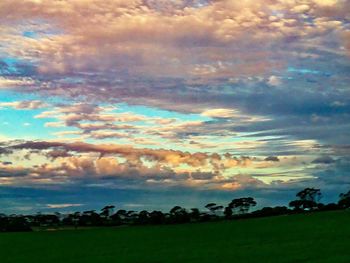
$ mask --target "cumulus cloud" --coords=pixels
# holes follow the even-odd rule
[[[30,110],[44,108],[48,107],[48,104],[44,102],[37,100],[33,100],[35,101],[24,101],[6,102],[2,102],[0,103],[0,107],[8,107],[20,110]]]
[[[66,185],[86,183],[102,184],[107,181],[113,184],[109,186],[117,185],[128,188],[145,188],[154,186],[163,187],[174,187],[178,186],[195,188],[218,189],[227,188],[227,183],[233,183],[237,186],[236,179],[230,179],[226,178],[218,172],[204,171],[205,167],[201,166],[201,170],[197,168],[192,172],[188,170],[184,171],[170,166],[163,162],[159,162],[150,166],[138,160],[132,160],[122,161],[118,157],[112,156],[97,158],[90,156],[67,156],[63,157],[56,157],[60,160],[55,163],[46,163],[27,168],[16,166],[0,166],[0,180],[8,185],[16,186],[31,185]],[[240,180],[239,188],[243,188],[252,185],[253,180],[244,181]],[[235,163],[230,165],[236,166],[240,164],[238,158]]]
[[[242,174],[240,174],[235,176],[230,179],[227,179],[225,183],[221,186],[223,189],[230,190],[237,190],[243,188],[256,188],[266,186],[266,184],[260,180],[250,175]]]
[[[343,37],[344,42],[344,46],[345,48],[348,52],[349,55],[350,53],[350,31],[348,30],[349,31],[344,32],[342,37]]]
[[[219,163],[224,168],[229,168],[237,166],[247,166],[252,160],[248,157],[235,157],[229,154],[222,156],[216,154],[212,154],[197,152],[193,153],[174,150],[159,149],[137,148],[131,147],[133,146],[124,145],[102,144],[98,145],[81,142],[68,143],[56,142],[47,142],[43,141],[39,142],[30,141],[20,144],[9,146],[9,149],[15,150],[22,150],[22,149],[35,151],[56,150],[68,152],[83,153],[97,153],[101,157],[108,155],[117,155],[126,158],[128,161],[137,163],[142,162],[142,158],[151,162],[153,161],[159,164],[170,165],[176,167],[185,164],[191,167],[199,167],[211,164],[215,167],[215,163]],[[48,154],[51,156],[52,152]]]
[[[267,40],[279,42],[287,39],[326,34],[328,30],[321,25],[317,28],[312,28],[292,13],[284,16],[272,15],[282,9],[285,13],[292,4],[290,1],[274,1],[262,2],[249,0],[242,3],[227,1],[212,1],[205,5],[194,5],[184,0],[181,5],[160,3],[156,5],[146,1],[132,1],[127,4],[117,1],[106,1],[102,4],[97,0],[81,1],[42,1],[38,2],[18,1],[14,2],[6,0],[2,4],[2,21],[14,23],[24,20],[46,19],[66,33],[37,39],[21,40],[23,51],[29,57],[39,53],[40,63],[39,70],[43,73],[59,73],[96,70],[103,71],[113,68],[122,73],[125,69],[132,75],[180,77],[226,78],[243,75],[251,76],[260,73],[269,72],[277,63],[271,63],[267,57],[272,54],[262,43]],[[321,8],[338,8],[338,2],[326,4],[310,0],[309,5],[295,6],[293,10],[306,12],[306,6],[315,11]],[[253,45],[258,42],[262,49],[258,51],[253,48],[239,54],[232,44],[244,49],[247,43]],[[245,63],[235,63],[231,61],[245,59]],[[11,50],[13,54],[19,51]]]
[[[31,87],[35,84],[34,80],[33,80],[29,78],[16,78],[18,79],[12,78],[8,78],[0,76],[0,90],[2,89],[6,89],[26,87]]]
[[[74,98],[82,96],[95,101],[124,101],[137,104],[145,104],[173,110],[191,112],[203,112],[209,109],[246,110],[257,112],[261,109],[272,111],[276,108],[266,105],[256,105],[256,109],[252,109],[255,104],[247,100],[257,101],[254,97],[261,92],[245,87],[245,81],[250,82],[255,79],[267,79],[269,85],[280,85],[283,79],[278,73],[291,63],[298,63],[299,58],[323,57],[319,52],[326,51],[341,54],[340,45],[347,46],[345,24],[347,17],[345,10],[350,10],[347,1],[305,1],[301,4],[291,1],[245,1],[241,3],[229,1],[209,1],[204,4],[199,1],[143,1],[130,1],[126,3],[108,0],[103,3],[95,0],[83,1],[41,1],[35,2],[6,0],[2,2],[1,16],[5,28],[15,25],[21,25],[23,21],[31,21],[30,32],[38,32],[35,38],[26,38],[17,31],[5,30],[2,33],[7,45],[3,48],[5,52],[28,61],[35,61],[36,71],[55,80],[40,79],[34,72],[31,77],[38,82],[30,91]],[[216,85],[235,82],[245,91],[241,93],[237,88],[221,87]],[[338,40],[344,35],[345,40],[341,44]],[[274,94],[278,99],[285,94]],[[235,90],[235,94],[225,89]],[[255,96],[246,96],[251,92]],[[40,24],[35,21],[46,21]],[[74,80],[70,84],[67,79]]]

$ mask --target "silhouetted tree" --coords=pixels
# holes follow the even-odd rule
[[[127,211],[123,209],[121,209],[117,211],[116,214],[117,214],[122,218],[126,218],[127,216]]]
[[[20,215],[12,215],[8,216],[0,213],[0,231],[30,231],[32,226],[47,226],[70,225],[77,227],[80,226],[96,226],[105,225],[107,226],[125,224],[153,224],[176,223],[184,223],[192,221],[208,221],[218,216],[217,212],[223,209],[223,207],[214,203],[210,203],[205,206],[211,213],[202,213],[196,208],[192,208],[189,213],[185,208],[178,206],[173,207],[167,214],[160,211],[149,212],[145,210],[138,213],[134,211],[128,211],[121,209],[113,214],[114,206],[110,205],[101,209],[101,213],[98,213],[94,210],[84,211],[83,213],[77,212],[66,215],[62,215],[58,213],[52,214]],[[350,208],[350,191],[340,194],[338,203],[323,204],[319,202],[322,196],[320,189],[312,188],[306,188],[296,194],[298,199],[290,202],[289,205],[296,211],[312,210],[316,209],[325,211],[346,208]],[[224,210],[224,214],[225,218],[230,219],[235,214],[242,218],[267,216],[282,215],[292,213],[287,207],[265,207],[248,214],[250,208],[256,206],[256,201],[251,197],[244,197],[232,200]]]
[[[174,206],[170,211],[169,210],[170,214],[175,214],[180,212],[184,209],[183,208],[179,206]]]
[[[330,203],[328,204],[318,204],[318,209],[324,211],[328,211],[341,209],[342,207],[339,205],[334,203]]]
[[[113,205],[108,205],[101,209],[101,211],[100,215],[104,217],[105,219],[109,219],[110,215],[114,214],[113,213],[113,209],[116,207]]]
[[[126,220],[126,222],[130,224],[131,223],[135,223],[137,221],[138,215],[136,212],[131,210],[132,211],[128,211],[126,215],[127,215]]]
[[[79,213],[81,212],[75,212],[73,215],[73,221],[75,229],[77,229],[79,224],[81,214]]]
[[[305,189],[297,193],[296,196],[300,198],[300,200],[304,200],[311,201],[317,203],[319,202],[322,197],[322,195],[320,189],[310,188],[305,188]]]
[[[80,217],[79,220],[79,225],[86,225],[97,226],[102,225],[102,219],[100,215],[101,214],[96,213],[96,211],[94,210],[90,210],[88,211],[84,211]]]
[[[123,209],[119,209],[115,214],[111,216],[111,219],[117,222],[119,222],[119,224],[128,224],[132,221],[135,221],[138,215],[133,211],[127,211]]]
[[[58,226],[60,222],[60,220],[57,215],[53,214],[43,214],[39,213],[32,217],[31,219],[34,225],[39,226],[47,227],[48,226]]]
[[[150,220],[150,216],[148,211],[144,210],[142,211],[138,214],[137,223],[140,224],[148,224]]]
[[[23,232],[32,231],[32,230],[25,216],[21,216],[14,215],[7,217],[0,217],[0,231],[5,232]]]
[[[150,223],[153,224],[163,224],[165,221],[165,215],[160,211],[153,211],[149,214],[150,218]]]
[[[113,225],[118,225],[122,224],[122,219],[119,213],[114,213],[114,214],[110,216],[110,220],[111,220]]]
[[[225,218],[230,219],[232,217],[233,213],[232,209],[228,206],[226,208],[225,206],[224,213]]]
[[[197,221],[201,218],[200,217],[201,214],[198,208],[191,208],[190,216],[192,220]]]
[[[279,206],[275,207],[265,207],[259,210],[257,210],[251,213],[251,216],[254,217],[262,217],[269,216],[284,215],[289,213],[290,211],[287,207],[283,206]]]
[[[294,200],[290,202],[289,205],[291,207],[296,211],[302,211],[303,209],[304,201],[302,200]]]
[[[118,210],[115,214],[111,215],[111,217],[110,217],[114,225],[118,225],[123,223],[127,223],[127,217],[128,219],[127,211],[123,209]]]
[[[76,229],[79,224],[80,218],[80,212],[77,212],[69,214],[62,219],[62,224],[64,225],[75,226]]]
[[[205,208],[206,208],[210,211],[212,215],[216,216],[217,215],[217,211],[222,210],[223,208],[223,206],[215,204],[216,203],[210,203],[206,205]]]
[[[170,211],[170,215],[173,223],[182,223],[189,222],[190,220],[190,216],[186,209],[179,206],[174,206]]]
[[[338,204],[340,207],[345,208],[350,208],[350,191],[346,192],[348,193],[341,193],[339,197],[340,198]]]
[[[248,213],[249,209],[252,207],[256,206],[257,203],[256,202],[253,197],[245,197],[243,198],[233,199],[229,204],[229,208],[230,208],[236,213],[240,214],[244,214]]]
[[[320,189],[310,188],[305,188],[305,189],[297,193],[296,196],[300,199],[289,202],[289,206],[295,208],[293,209],[297,211],[300,210],[304,210],[308,209],[309,210],[313,210],[317,208],[318,206],[319,200],[321,199],[322,195],[320,191]]]

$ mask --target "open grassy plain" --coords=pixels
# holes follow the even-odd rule
[[[237,263],[324,263],[328,262],[341,263],[350,263],[350,211],[336,211],[252,219],[178,225],[122,227],[51,231],[41,231],[25,233],[0,233],[0,263],[66,263],[89,262],[100,263],[114,262],[123,263],[224,263],[228,262]]]

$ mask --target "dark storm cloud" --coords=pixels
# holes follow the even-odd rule
[[[12,153],[12,152],[14,152],[9,149],[5,147],[1,147],[0,145],[0,156],[3,155],[8,155]]]
[[[4,165],[12,165],[14,163],[7,161],[3,162],[0,162]]]
[[[276,156],[269,156],[265,158],[265,161],[279,162],[280,161],[278,157]]]
[[[312,161],[312,163],[317,164],[331,164],[335,162],[336,162],[332,157],[328,156],[323,156],[319,157]]]

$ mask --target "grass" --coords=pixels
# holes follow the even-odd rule
[[[7,263],[33,262],[40,263],[61,263],[94,262],[104,263],[108,262],[129,263],[207,263],[231,262],[236,263],[299,263],[303,262],[312,263],[324,263],[328,262],[343,263],[350,263],[350,211],[337,211],[264,218],[231,221],[178,225],[125,227],[113,228],[99,228],[55,231],[55,232],[46,231],[26,233],[0,233],[0,263]]]

